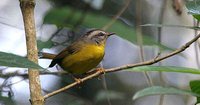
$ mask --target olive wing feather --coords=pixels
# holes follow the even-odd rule
[[[70,54],[74,54],[80,50],[80,47],[81,43],[75,43],[69,46],[58,54],[52,61],[50,65],[48,66],[51,67],[52,67],[58,63],[59,64],[62,60],[63,58],[72,55]]]

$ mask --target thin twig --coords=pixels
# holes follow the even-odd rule
[[[101,77],[100,77],[102,81],[103,89],[107,92],[108,92],[108,88],[106,79],[106,75],[101,75]],[[108,105],[112,105],[110,97],[107,95],[106,96],[106,100],[107,98]],[[102,63],[101,61],[100,66],[102,68],[104,68]]]
[[[59,93],[66,90],[79,84],[81,83],[79,82],[76,82],[72,83],[64,87],[53,92],[48,94],[43,97],[45,99]],[[95,73],[81,79],[79,79],[83,82],[87,80],[91,79],[98,76],[104,72],[98,71],[96,72]]]
[[[119,12],[113,17],[111,21],[102,28],[102,30],[106,30],[110,28],[115,22],[122,14],[128,7],[131,1],[132,0],[126,0],[126,3],[125,4]]]
[[[145,61],[144,53],[143,42],[142,29],[140,25],[141,25],[142,19],[141,15],[142,15],[141,0],[137,0],[136,3],[135,7],[136,11],[135,21],[136,23],[136,30],[135,28],[136,32],[137,42],[139,46],[140,61],[143,62]],[[150,76],[147,72],[143,72],[144,75],[149,86],[153,86],[153,82]]]
[[[135,19],[135,23],[136,27],[135,31],[136,29],[137,42],[139,46],[140,52],[140,60],[143,62],[145,58],[144,59],[144,54],[143,43],[142,30],[140,26],[141,24],[142,18],[141,17],[142,13],[140,12],[142,12],[141,5],[141,0],[137,0],[135,6],[136,11],[135,9],[136,12],[135,15],[136,13]]]
[[[195,54],[196,58],[195,56],[196,60],[196,61],[198,68],[200,68],[200,64],[199,55],[199,49],[198,42],[195,42],[194,46],[195,50],[194,48],[195,52]],[[197,27],[199,26],[199,21],[196,22],[194,19],[194,26],[198,26]],[[197,30],[193,30],[195,31],[195,37],[198,33],[198,31]]]
[[[160,61],[175,55],[185,50],[186,49],[194,42],[199,38],[200,38],[200,34],[198,35],[190,41],[178,49],[162,57],[158,57],[154,59],[152,59],[148,61],[143,62],[134,64],[129,64],[122,66],[109,69],[107,69],[104,71],[96,71],[96,72],[81,79],[79,80],[83,82],[84,82],[84,81],[92,79],[92,78],[100,76],[101,74],[114,72],[121,71],[124,69],[125,69],[141,66],[154,64]],[[81,83],[79,82],[76,82],[72,83],[62,88],[52,92],[52,93],[47,94],[42,98],[46,99],[61,92],[73,87],[78,85],[79,84]]]
[[[173,2],[173,7],[177,14],[180,15],[182,14],[183,8],[183,0],[172,0]]]
[[[167,4],[167,0],[164,0],[162,4],[159,18],[159,24],[163,25],[161,24],[163,24],[164,16]],[[158,27],[158,43],[161,44],[162,42],[162,27]],[[164,78],[164,74],[161,72],[159,72],[159,76],[161,85],[164,86],[166,85],[166,82]],[[165,97],[164,93],[163,95],[162,93],[159,98],[159,104],[157,105],[163,105]],[[162,62],[159,62],[158,65],[161,66],[162,64]],[[160,49],[159,47],[159,51],[160,53]]]

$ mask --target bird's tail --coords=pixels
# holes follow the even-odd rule
[[[57,56],[54,54],[53,54],[42,52],[38,52],[39,59],[53,59]]]
[[[55,60],[54,58],[49,66],[50,67],[52,67],[57,64],[56,58]]]

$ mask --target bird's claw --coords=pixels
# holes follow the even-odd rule
[[[74,78],[75,82],[77,82],[79,84],[83,82],[80,78]]]
[[[104,68],[97,68],[96,70],[104,74],[106,73]]]

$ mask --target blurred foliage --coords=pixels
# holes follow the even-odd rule
[[[183,28],[191,29],[196,30],[200,30],[200,27],[196,26],[190,26],[176,25],[170,25],[156,24],[145,24],[140,26],[147,27],[152,27],[150,26],[157,27],[170,27]]]
[[[0,105],[16,105],[15,102],[14,103],[11,97],[8,97],[0,96]]]
[[[51,1],[54,5],[56,7],[65,7],[67,6],[73,9],[83,10],[84,9],[87,7],[89,10],[91,12],[95,14],[105,15],[112,16],[112,14],[116,14],[124,5],[126,1],[127,0],[103,0],[103,4],[102,8],[98,9],[96,9],[89,5],[92,5],[91,2],[93,2],[93,0],[58,0],[60,1],[56,0],[48,0]],[[132,20],[133,23],[133,18],[132,14],[129,14],[131,13],[125,11],[122,16],[127,18],[128,19]],[[133,4],[134,4],[134,2],[130,3]],[[134,12],[134,7],[133,10]],[[135,0],[131,0],[133,1]],[[89,9],[88,7],[89,6]]]
[[[27,68],[31,68],[38,69],[42,70],[43,68],[37,64],[31,61],[26,58],[16,55],[10,53],[0,52],[0,65],[3,66],[14,67]]]
[[[127,69],[126,71],[140,72],[144,72],[144,71],[148,72],[150,71],[165,72],[172,72],[187,73],[196,74],[200,74],[200,70],[198,69],[184,67],[180,67],[170,66],[139,66],[141,67],[136,67]]]
[[[133,99],[133,100],[146,96],[153,95],[168,94],[176,94],[185,95],[200,96],[200,95],[192,92],[188,90],[183,90],[176,88],[171,87],[167,87],[153,86],[154,87],[149,87],[139,91],[134,94]]]
[[[77,10],[73,10],[69,8],[65,7],[66,8],[62,8],[52,9],[52,10],[48,12],[44,19],[44,22],[47,23],[55,24],[60,27],[69,27],[73,28],[73,27],[79,19],[81,16],[81,12]],[[89,28],[101,28],[109,22],[111,21],[111,19],[102,15],[98,15],[90,13],[87,13],[87,15],[84,20],[82,24],[82,26]],[[122,22],[118,21],[117,22],[113,24],[113,25],[109,30],[110,32],[114,32],[118,35],[133,42],[134,41],[135,43],[136,39],[134,33],[135,33],[133,29],[123,24]],[[74,16],[69,16],[71,12],[76,12],[72,15]]]
[[[55,24],[59,27],[68,27],[75,28],[72,26],[75,26],[80,20],[78,19],[82,19],[82,13],[78,10],[72,9],[68,7],[63,7],[65,8],[55,8],[49,11],[46,15],[44,19],[45,24],[46,23]],[[125,24],[120,21],[116,21],[107,31],[114,32],[121,37],[126,39],[132,42],[137,42],[135,32],[133,28]],[[106,17],[106,16],[94,14],[92,13],[87,13],[87,16],[85,16],[84,20],[80,23],[82,27],[93,28],[101,28],[111,21],[111,18]],[[148,36],[144,36],[144,44],[149,45],[157,45],[164,49],[173,50],[173,49],[167,47],[157,43],[153,39]]]
[[[122,93],[115,91],[110,91],[102,90],[98,92],[95,98],[96,101],[103,101],[107,100],[107,98],[111,99],[112,100],[118,100],[126,98],[125,97],[124,93]]]
[[[49,40],[44,42],[40,40],[37,40],[37,46],[39,51],[43,49],[44,48],[51,48],[53,45],[53,40],[52,42],[50,38]]]
[[[104,7],[100,10],[96,10],[90,7],[88,3],[86,3],[82,0],[50,0],[54,2],[57,8],[54,8],[47,13],[44,19],[45,23],[55,24],[59,27],[68,27],[75,30],[79,27],[90,28],[101,28],[111,21],[111,17],[118,12],[123,5],[124,1],[123,0],[119,0],[114,4],[109,0],[105,0]],[[107,100],[108,96],[111,100],[123,100],[123,104],[127,97],[129,98],[127,94],[131,94],[135,90],[129,88],[132,86],[127,86],[116,77],[113,80],[107,77],[108,83],[109,88],[116,88],[110,86],[120,86],[115,90],[109,89],[113,91],[102,91],[102,85],[99,80],[95,80],[88,81],[78,87],[70,90],[76,90],[77,94],[95,102]],[[174,94],[191,95],[197,97],[197,103],[200,103],[200,81],[198,80],[196,81],[191,81],[190,85],[192,92],[187,90],[183,90],[175,88],[169,87],[162,87],[156,86],[147,88],[137,92],[132,99],[136,99],[144,96],[160,94]],[[132,24],[134,21],[132,14],[125,13],[122,15],[127,17],[126,18],[131,25],[127,25],[121,18],[113,24],[108,30],[115,33],[123,38],[135,43],[137,42],[135,33],[134,28]],[[0,52],[0,65],[3,66],[15,67],[30,68],[43,69],[43,68],[29,60],[23,57],[8,53]],[[127,69],[126,71],[140,72],[147,71],[172,72],[187,73],[196,74],[200,74],[200,71],[197,69],[183,67],[163,66],[141,66],[143,67],[138,67]],[[189,13],[193,15],[197,20],[200,20],[200,0],[195,0],[186,2],[186,6],[188,9]],[[171,49],[156,42],[151,38],[147,36],[144,36],[144,44],[151,45],[157,45],[165,49]],[[50,40],[43,42],[39,40],[37,41],[39,50],[43,48],[50,48],[53,46],[53,42]],[[0,96],[0,103],[8,105],[14,105],[13,101],[9,98]],[[84,100],[75,100],[67,104],[72,105],[80,105],[84,104]],[[69,83],[65,76],[64,78],[63,76],[64,82],[61,83],[64,87],[66,84],[66,80],[68,84]],[[181,27],[193,29],[199,29],[199,27],[193,27],[181,26]],[[162,27],[165,25],[150,24],[158,27]]]
[[[86,81],[82,83],[76,87],[72,88],[67,91],[67,94],[79,97],[75,101],[80,99],[87,103],[87,101],[91,102],[92,103],[91,105],[108,105],[107,98],[110,98],[112,105],[123,105],[123,104],[128,102],[131,103],[132,101],[131,97],[135,90],[136,89],[133,89],[132,85],[127,84],[120,80],[116,74],[114,73],[111,74],[106,74],[106,81],[108,89],[108,90],[105,89],[103,85],[103,81],[101,77],[92,79],[88,81]],[[63,75],[61,83],[62,83],[62,86],[66,86],[66,84],[69,84],[74,81],[71,77],[64,75]],[[130,105],[132,104],[128,104],[126,105]],[[115,96],[116,95],[118,96]]]
[[[149,87],[137,92],[136,93],[133,97],[134,100],[141,97],[146,96],[152,95],[165,94],[176,94],[189,95],[196,96],[197,98],[197,103],[199,103],[200,101],[199,99],[200,95],[200,81],[192,81],[191,80],[190,85],[192,91],[187,90],[183,90],[175,88],[169,87],[165,88],[167,87],[158,87],[160,86]],[[152,71],[169,72],[174,72],[185,73],[200,74],[200,70],[191,68],[181,67],[165,66],[140,66],[142,67],[138,67],[127,69],[129,71],[140,71],[138,72],[145,71]]]
[[[197,19],[199,22],[200,18],[200,0],[195,0],[191,1],[187,1],[186,3],[186,6],[188,10],[188,13],[193,15],[193,17]]]
[[[200,80],[193,80],[195,81],[190,81],[190,87],[192,91],[193,92],[197,94],[200,94]],[[195,97],[197,98],[197,100],[196,104],[200,103],[200,96]]]
[[[85,105],[85,103],[81,100],[75,100],[70,102],[66,105]]]
[[[51,9],[46,15],[44,19],[44,23],[55,24],[59,27],[65,27],[70,28],[75,31],[78,31],[78,29],[85,28],[85,29],[90,28],[101,28],[111,21],[113,16],[120,10],[123,5],[124,1],[122,0],[117,0],[115,4],[111,3],[111,0],[105,0],[103,8],[100,10],[96,10],[90,7],[89,4],[84,2],[84,0],[58,0],[60,1],[54,0],[50,0],[55,3],[55,8]],[[125,101],[124,97],[127,98],[126,94],[121,94],[120,89],[116,90],[112,89],[109,89],[113,91],[101,91],[102,87],[98,80],[93,80],[82,84],[78,87],[70,90],[73,91],[75,90],[77,94],[89,100],[98,101],[106,100],[108,97],[112,99],[121,99]],[[132,14],[127,10],[119,19],[119,20],[114,23],[108,30],[110,32],[114,32],[121,37],[135,43],[137,42],[135,32],[133,25],[134,21],[134,9],[132,9]],[[133,98],[135,99],[141,97],[149,95],[162,94],[179,94],[186,95],[199,96],[199,94],[193,91],[184,90],[168,87],[170,88],[162,87],[158,87],[157,86],[153,87],[147,88],[136,93]],[[139,72],[148,71],[171,72],[187,73],[196,74],[200,74],[200,70],[196,69],[182,67],[164,66],[141,66],[143,67],[138,67],[127,69],[127,71]],[[193,16],[199,20],[200,10],[199,4],[198,0],[194,1],[190,1],[186,3],[188,10]],[[149,45],[157,45],[165,49],[171,49],[158,43],[151,38],[147,35],[143,36],[144,44]],[[115,84],[112,86],[119,85],[122,90],[128,90],[126,85],[120,84],[116,84],[111,80],[107,80],[109,85]],[[42,48],[47,47],[47,48],[51,47],[44,44],[52,44],[52,42],[45,42],[39,43],[39,47]],[[199,27],[177,26],[173,27],[179,27],[193,29],[199,29]],[[65,77],[63,84],[70,83]],[[159,25],[151,24],[157,27],[166,27],[163,25]],[[81,100],[80,102],[74,104],[82,104]],[[128,20],[128,24],[123,20]],[[118,80],[113,80],[118,82]],[[172,27],[174,26],[169,26]],[[127,93],[129,92],[124,92]]]
[[[67,5],[72,7],[81,9],[85,7],[86,3],[85,4],[84,0],[48,0],[52,2],[53,2],[55,7],[63,7]]]

